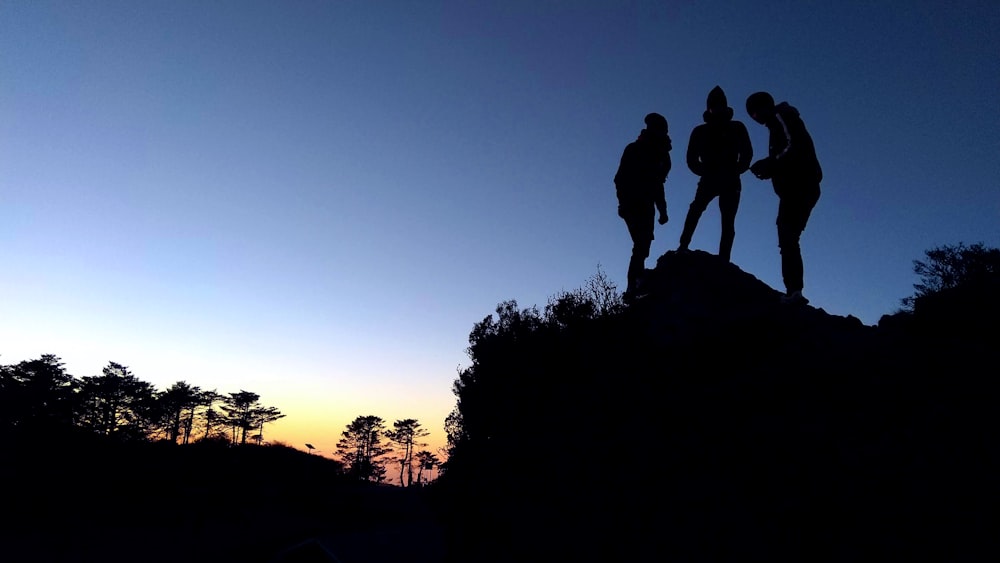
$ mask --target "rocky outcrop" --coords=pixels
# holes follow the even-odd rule
[[[983,397],[991,396],[992,382],[970,375],[971,366],[987,357],[956,359],[950,344],[935,348],[931,331],[916,332],[905,313],[875,327],[807,305],[789,306],[780,302],[780,293],[737,267],[703,251],[663,254],[644,280],[650,293],[617,315],[576,323],[556,332],[540,331],[503,341],[494,366],[480,366],[491,396],[504,398],[493,410],[493,430],[475,446],[478,463],[455,464],[444,481],[451,489],[461,547],[481,561],[514,559],[716,561],[852,561],[862,558],[963,560],[990,539],[983,533],[995,491],[987,475],[997,467],[997,423]]]

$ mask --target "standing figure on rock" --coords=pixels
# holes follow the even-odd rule
[[[700,217],[712,200],[718,198],[722,226],[719,247],[719,256],[727,262],[731,260],[731,253],[735,235],[735,220],[741,196],[741,175],[749,168],[752,158],[752,147],[747,130],[742,122],[733,120],[734,110],[727,105],[727,99],[721,87],[717,86],[708,94],[707,109],[703,114],[704,123],[697,126],[692,130],[686,154],[686,161],[689,168],[699,179],[695,196],[688,210],[680,240],[678,251],[687,251]]]
[[[618,214],[625,222],[633,243],[632,252],[627,275],[627,288],[623,296],[627,302],[645,293],[640,288],[641,278],[645,271],[645,260],[649,255],[651,244],[654,239],[654,215],[659,212],[659,224],[664,225],[668,220],[664,183],[672,165],[669,152],[672,148],[666,119],[658,113],[650,113],[643,119],[647,127],[640,132],[638,139],[627,145],[621,157],[620,164],[614,179],[618,202]]]
[[[746,109],[753,120],[767,127],[769,131],[769,145],[767,157],[758,161],[751,166],[751,171],[758,179],[771,180],[774,191],[779,198],[779,208],[776,222],[781,259],[782,274],[786,292],[782,299],[785,303],[804,304],[809,302],[802,294],[804,283],[804,269],[800,246],[800,238],[812,211],[820,196],[820,183],[822,179],[822,170],[817,157],[813,141],[804,124],[797,109],[785,102],[776,105],[772,96],[766,92],[756,92],[747,98]]]

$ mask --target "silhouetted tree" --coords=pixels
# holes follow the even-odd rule
[[[395,420],[393,430],[386,431],[386,436],[401,448],[401,454],[399,459],[400,469],[400,485],[409,487],[413,480],[413,469],[414,453],[416,448],[426,446],[426,444],[418,442],[419,439],[428,436],[429,432],[415,419]],[[404,470],[407,477],[404,485]]]
[[[193,437],[195,422],[199,411],[204,405],[204,393],[197,387],[193,387],[196,391],[193,397],[193,403],[187,408],[182,416],[181,423],[181,439],[183,444],[189,444]]]
[[[154,404],[154,387],[149,383],[140,380],[125,366],[112,361],[102,371],[102,376],[86,376],[82,378],[80,394],[81,398],[81,405],[80,425],[100,435],[111,436],[126,440],[145,440],[149,435],[153,427],[151,416]]]
[[[581,462],[603,437],[611,438],[617,428],[603,422],[619,418],[623,427],[628,419],[625,403],[612,389],[634,359],[621,352],[630,335],[622,329],[619,318],[626,312],[614,287],[598,276],[591,287],[560,293],[549,300],[542,313],[535,307],[520,308],[514,300],[499,303],[494,313],[474,325],[469,335],[469,365],[460,370],[452,388],[458,402],[444,423],[449,447],[436,486],[453,500],[455,535],[472,545],[512,533],[510,528],[520,517],[505,512],[523,498],[553,511],[566,506],[565,499],[581,492],[594,483],[593,472]],[[553,462],[557,450],[567,452],[578,470],[567,476],[554,471]],[[592,413],[588,432],[564,432],[566,420],[580,418],[580,412]],[[545,510],[537,510],[523,517],[538,522],[544,519]],[[642,386],[629,380],[626,387],[643,396]],[[619,442],[629,437],[630,430],[621,428]],[[511,471],[510,460],[518,460],[518,471]]]
[[[425,450],[422,450],[417,452],[415,456],[418,466],[417,481],[418,485],[423,483],[423,471],[433,472],[440,462],[437,456],[434,454]]]
[[[223,401],[222,409],[226,416],[226,420],[231,430],[230,444],[246,444],[248,431],[254,428],[253,410],[260,397],[257,393],[241,390],[240,392],[229,394]]]
[[[475,324],[469,336],[468,354],[472,364],[460,371],[452,389],[458,400],[455,408],[444,421],[449,447],[448,465],[460,461],[464,454],[455,455],[457,450],[467,446],[467,453],[475,449],[478,453],[469,457],[493,456],[502,441],[497,440],[500,435],[513,437],[529,429],[521,428],[509,415],[509,405],[521,401],[526,389],[534,389],[528,396],[537,404],[557,397],[565,390],[556,383],[555,372],[566,372],[568,366],[553,364],[560,361],[560,357],[580,361],[587,370],[597,366],[587,366],[587,357],[596,350],[585,343],[577,353],[561,354],[559,347],[571,342],[561,335],[580,331],[587,332],[598,320],[611,318],[623,312],[624,305],[614,286],[600,270],[583,288],[558,294],[550,299],[541,314],[536,307],[520,308],[515,300],[501,302],[492,315]],[[555,412],[538,404],[542,412]]]
[[[61,359],[54,355],[44,354],[39,359],[24,361],[11,366],[0,366],[0,427],[15,428],[22,430],[42,430],[69,429],[74,423],[79,383],[75,378],[66,372]]]
[[[190,385],[184,381],[179,381],[163,392],[157,393],[156,397],[163,420],[164,431],[166,435],[166,439],[174,443],[183,436],[183,443],[188,443],[190,432],[195,410],[199,404],[201,391],[198,387]]]
[[[391,451],[383,441],[386,431],[384,420],[374,415],[358,416],[349,424],[337,444],[336,449],[343,462],[348,468],[350,474],[360,481],[381,482],[385,479],[385,471],[383,457]]]
[[[448,416],[452,426],[449,436],[453,446],[449,453],[449,462],[462,458],[461,448],[474,448],[480,452],[474,457],[487,456],[493,439],[511,422],[507,407],[514,395],[520,393],[513,378],[516,373],[519,378],[525,374],[522,356],[512,355],[518,344],[524,342],[545,325],[536,307],[520,309],[516,301],[511,300],[499,303],[496,309],[496,316],[490,315],[474,325],[469,337],[467,352],[471,360],[471,365],[460,371],[452,389],[458,400],[454,416]]]
[[[250,412],[250,419],[253,426],[259,432],[253,438],[255,442],[259,445],[263,443],[263,430],[264,424],[270,423],[285,417],[277,408],[272,407],[254,406]]]
[[[13,366],[8,366],[0,364],[0,431],[5,431],[14,428],[18,419],[18,415],[14,409],[17,406],[16,395],[19,390],[20,384],[13,376]]]
[[[222,430],[225,418],[223,414],[216,410],[215,405],[224,401],[226,398],[215,390],[203,391],[199,396],[199,406],[204,409],[201,413],[204,431],[201,440],[217,438]]]
[[[905,309],[915,311],[925,304],[939,296],[959,292],[991,292],[996,290],[1000,276],[1000,249],[987,247],[982,242],[968,246],[963,243],[936,247],[925,252],[926,260],[914,260],[914,272],[920,277],[920,283],[914,284],[915,294],[901,300]]]
[[[597,273],[586,280],[584,285],[575,292],[580,294],[583,298],[592,302],[597,315],[603,316],[616,314],[622,312],[625,306],[621,293],[617,291],[617,286],[609,279],[599,264]]]
[[[444,425],[446,436],[448,450],[451,451],[456,445],[465,439],[464,429],[464,425],[462,421],[462,414],[457,405],[446,417]],[[457,392],[457,388],[453,388],[453,390]]]

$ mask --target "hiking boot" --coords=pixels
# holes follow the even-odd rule
[[[651,284],[646,278],[642,277],[637,280],[636,286],[633,292],[633,299],[639,299],[648,296],[651,290]]]
[[[622,299],[626,304],[630,303],[635,299],[637,283],[632,283],[627,286],[626,290],[622,294]]]
[[[781,296],[781,301],[783,304],[800,305],[804,305],[809,303],[809,300],[803,296],[801,290],[797,290],[792,292],[787,293]]]
[[[628,304],[645,297],[649,295],[650,284],[643,280],[645,279],[641,277],[635,281],[634,287],[626,289],[622,296],[623,301]]]

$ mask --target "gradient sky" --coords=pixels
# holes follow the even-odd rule
[[[813,137],[825,174],[823,193],[802,239],[807,295],[814,306],[874,324],[913,291],[912,262],[933,246],[963,242],[1000,246],[1000,102],[1000,2],[641,2],[126,1],[62,2],[7,0],[0,6],[0,363],[10,364],[53,352],[74,376],[96,375],[112,360],[162,389],[179,380],[224,393],[250,390],[288,416],[265,430],[265,438],[332,452],[340,433],[355,416],[374,414],[388,421],[416,417],[431,433],[432,450],[444,444],[443,420],[455,404],[450,385],[467,359],[468,332],[504,299],[541,307],[556,293],[577,288],[601,268],[623,289],[631,241],[617,213],[612,179],[624,146],[636,138],[650,110],[669,120],[675,166],[665,185],[671,222],[657,229],[650,260],[675,247],[697,180],[684,164],[688,135],[701,121],[708,91],[718,83],[750,132],[756,159],[766,153],[766,130],[745,115],[745,96],[762,89],[798,107]],[[778,201],[770,185],[746,174],[732,261],[776,289],[782,289],[774,223]],[[716,252],[720,218],[714,203],[702,218],[691,247]]]

